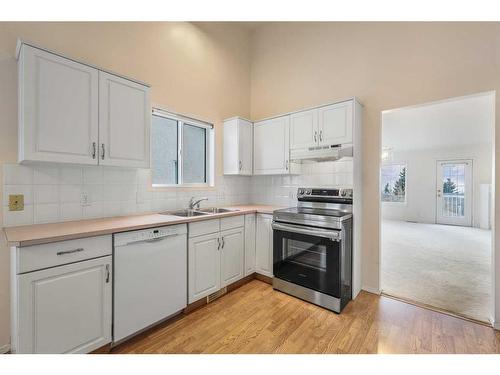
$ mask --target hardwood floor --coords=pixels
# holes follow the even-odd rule
[[[168,325],[152,330],[113,349],[112,353],[500,353],[500,332],[485,326],[401,302],[387,297],[361,292],[355,301],[351,301],[340,315],[276,291],[269,285],[258,280],[254,280],[215,301],[187,315],[183,315]]]

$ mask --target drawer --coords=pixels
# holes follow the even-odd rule
[[[16,249],[17,262],[17,273],[23,273],[70,263],[112,254],[112,235],[105,235],[103,236],[92,237],[44,244],[24,247]]]
[[[223,218],[220,219],[221,223],[220,222],[220,227],[221,231],[225,230],[244,226],[244,215],[240,215],[238,216],[234,216]]]
[[[202,235],[218,232],[220,231],[220,219],[213,219],[211,220],[207,220],[190,223],[188,225],[188,233],[190,238]]]

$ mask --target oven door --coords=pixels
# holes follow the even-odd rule
[[[341,252],[340,231],[327,229],[273,222],[273,269],[274,277],[339,298],[341,297],[341,274],[340,270],[341,260]]]

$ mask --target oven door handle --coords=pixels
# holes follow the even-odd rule
[[[284,224],[272,221],[272,229],[275,230],[304,234],[319,237],[328,238],[332,240],[340,241],[341,237],[340,235],[340,231],[323,229],[321,228],[316,228],[312,229],[309,227],[300,226],[298,225]]]

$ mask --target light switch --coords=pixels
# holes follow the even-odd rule
[[[20,194],[16,195],[9,195],[9,211],[20,211],[24,210],[24,195]]]

